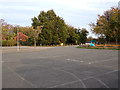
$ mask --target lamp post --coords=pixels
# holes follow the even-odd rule
[[[118,3],[118,7],[120,10],[120,0]]]
[[[17,51],[21,50],[20,49],[20,45],[19,38],[19,29],[17,27],[17,38],[16,36],[17,40]]]
[[[20,41],[24,41],[23,42],[27,40],[28,38],[28,36],[27,36],[21,32],[20,33],[18,28],[17,33],[17,37],[16,35],[17,43],[17,51],[21,50],[20,49],[20,44],[21,46]]]

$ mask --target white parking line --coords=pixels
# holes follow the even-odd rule
[[[88,64],[92,64],[90,61]]]
[[[0,61],[0,63],[4,63],[4,61]]]
[[[77,82],[79,82],[79,80],[74,80],[76,81],[66,82],[68,83],[59,84],[48,88],[56,88],[57,87],[66,85],[71,84]]]
[[[98,79],[93,77],[94,79],[98,81],[102,84],[107,88],[109,88],[104,82]]]
[[[7,66],[6,66],[9,70],[15,74],[22,80],[26,82],[33,87],[37,87],[36,86],[21,76],[9,67]]]
[[[117,60],[115,59],[109,59],[105,60],[102,60],[90,62],[93,63],[99,63],[108,61]]]
[[[115,70],[111,71],[101,74],[88,77],[84,79],[81,80],[85,80],[95,77],[103,76],[104,75],[113,73],[118,71],[119,70]]]
[[[71,75],[77,79],[76,81],[80,81],[83,86],[83,88],[87,88],[83,81],[77,76],[73,73],[60,69],[56,68],[53,68],[60,71],[62,71]],[[59,86],[58,84],[57,86]],[[61,85],[61,84],[60,83],[60,85]],[[54,87],[54,86],[53,85],[53,87]]]
[[[67,59],[65,60],[76,62],[81,62],[81,63],[85,61],[82,61],[74,59]]]

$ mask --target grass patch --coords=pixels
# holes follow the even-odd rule
[[[120,50],[120,48],[110,48],[98,47],[81,47],[79,46],[75,48],[89,49],[96,49],[109,50]]]

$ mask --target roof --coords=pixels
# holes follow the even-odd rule
[[[17,39],[22,41],[26,41],[28,38],[29,37],[21,32],[17,33],[17,36],[15,36],[15,38],[13,39],[17,40]]]

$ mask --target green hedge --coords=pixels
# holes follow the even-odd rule
[[[16,45],[16,41],[12,39],[10,40],[2,40],[2,46],[12,46]]]

